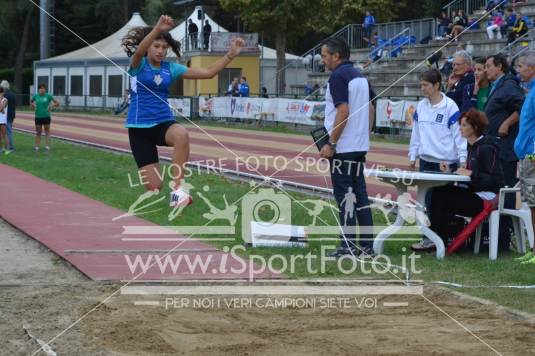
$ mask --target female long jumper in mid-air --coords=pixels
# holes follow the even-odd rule
[[[173,185],[171,195],[171,206],[185,206],[192,202],[191,196],[183,187],[185,165],[189,157],[189,139],[187,130],[175,121],[168,102],[169,89],[173,81],[181,77],[185,79],[207,79],[212,78],[229,64],[240,52],[244,44],[243,38],[234,38],[227,53],[207,68],[189,68],[177,63],[164,61],[169,48],[180,58],[180,44],[168,32],[174,25],[171,17],[162,14],[155,27],[139,27],[131,29],[122,41],[122,47],[131,59],[129,70],[131,81],[131,101],[125,125],[128,129],[130,146],[145,187],[149,190],[161,190],[163,183],[160,173],[157,146],[173,146],[172,167]]]

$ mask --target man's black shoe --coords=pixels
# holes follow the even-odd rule
[[[358,257],[359,251],[354,248],[342,247],[343,246],[339,247],[334,251],[328,254],[328,257],[338,258],[349,255],[354,257]]]

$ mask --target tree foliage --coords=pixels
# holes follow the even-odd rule
[[[358,24],[362,22],[366,10],[371,10],[379,22],[394,20],[415,18],[438,14],[445,0],[422,0],[418,6],[408,6],[408,0],[235,0],[202,0],[203,4],[212,18],[216,19],[224,28],[235,29],[237,20],[244,24],[247,31],[258,32],[266,45],[276,47],[279,59],[278,64],[279,68],[284,67],[284,52],[301,54],[335,31],[348,24]],[[52,12],[56,18],[87,42],[94,43],[109,35],[124,25],[130,18],[133,11],[139,11],[147,23],[154,24],[160,14],[166,13],[180,20],[184,17],[183,11],[191,12],[193,7],[174,6],[174,0],[93,0],[89,1],[69,0],[48,0],[53,6]],[[3,0],[0,19],[0,47],[2,51],[0,58],[0,69],[11,69],[22,64],[24,68],[31,67],[33,61],[39,59],[39,9],[31,1]],[[51,56],[58,55],[86,46],[84,42],[57,22],[50,19],[53,36],[51,40]],[[24,31],[24,25],[28,17],[30,22],[29,30]],[[284,77],[279,85],[284,86]],[[38,5],[40,0],[33,0]],[[26,42],[22,41],[25,34]]]
[[[316,5],[320,4],[314,1],[300,0],[282,0],[278,1],[264,0],[220,0],[221,6],[225,9],[239,12],[241,18],[247,26],[250,31],[263,32],[274,37],[276,46],[277,56],[277,88],[278,92],[284,92],[285,84],[284,73],[281,71],[285,65],[285,60],[286,46],[287,42],[297,38],[309,29],[309,23],[308,19],[315,16]]]
[[[407,0],[402,0],[398,1],[392,0],[369,0],[365,2],[360,0],[319,0],[319,11],[314,19],[314,23],[318,24],[317,30],[323,33],[328,34],[332,33],[335,29],[350,24],[362,24],[366,11],[371,11],[377,22],[386,22],[395,20],[400,10],[406,6]]]
[[[365,3],[361,0],[270,0],[220,0],[221,5],[224,9],[238,12],[250,31],[263,32],[274,41],[277,52],[277,71],[281,75],[277,79],[277,87],[279,92],[283,92],[285,87],[283,69],[285,65],[285,55],[288,44],[293,46],[308,32],[319,32],[327,35],[348,24],[362,23],[366,10],[372,11],[380,22],[391,20],[395,17],[400,8],[405,7],[405,0],[400,1],[390,0],[369,0]]]

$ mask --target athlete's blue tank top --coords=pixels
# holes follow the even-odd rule
[[[152,127],[160,123],[174,120],[171,110],[168,103],[168,94],[169,88],[174,79],[182,75],[188,68],[175,63],[162,61],[159,68],[152,68],[144,57],[140,64],[139,68],[129,70],[131,85],[130,105],[125,125],[127,127]]]

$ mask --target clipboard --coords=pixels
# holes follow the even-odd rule
[[[329,143],[329,136],[328,132],[325,128],[325,127],[321,126],[321,127],[315,129],[311,131],[310,132],[315,144],[319,151],[321,151],[322,147],[327,144]]]

